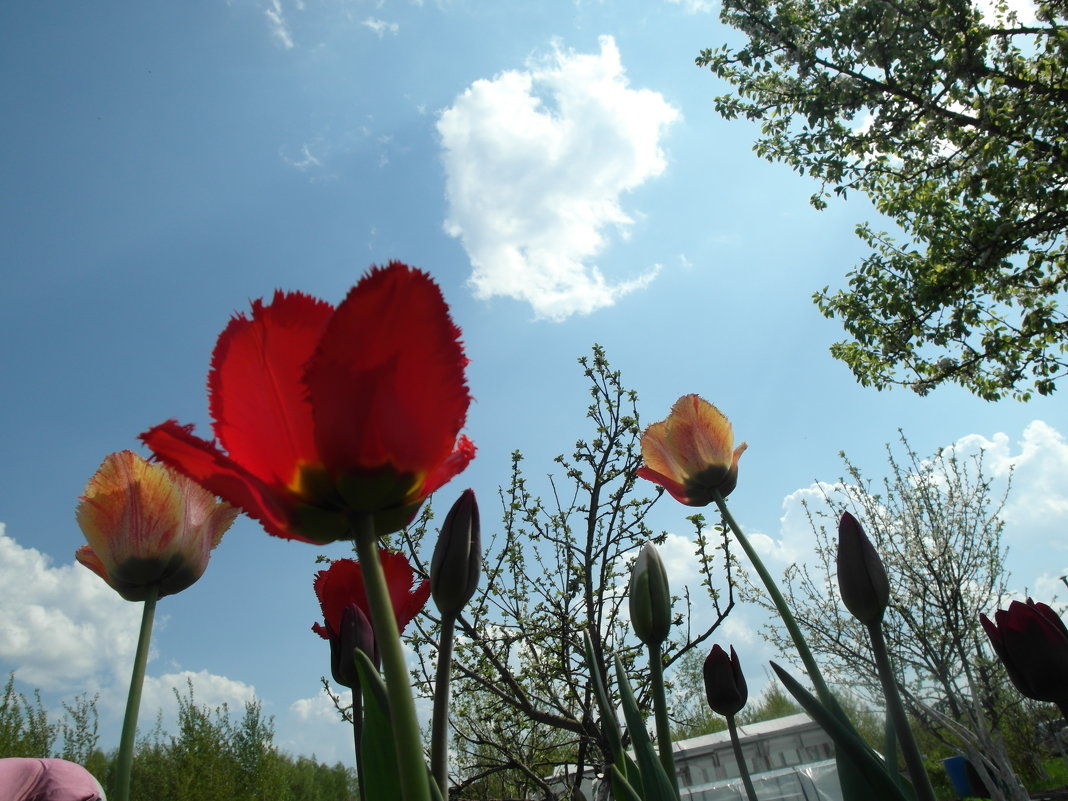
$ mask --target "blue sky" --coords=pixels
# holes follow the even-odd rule
[[[1068,420],[1060,397],[989,404],[951,387],[925,397],[863,389],[826,352],[840,331],[811,304],[812,291],[836,285],[864,253],[852,227],[874,214],[859,196],[816,213],[807,203],[813,183],[751,154],[755,126],[719,120],[711,100],[728,89],[692,63],[699,49],[735,40],[704,0],[547,1],[259,0],[74,4],[49,1],[0,6],[0,85],[3,97],[0,332],[4,414],[0,415],[0,672],[15,671],[22,690],[40,686],[51,706],[81,690],[100,694],[104,748],[115,746],[139,612],[72,559],[83,539],[72,517],[78,495],[107,452],[137,447],[136,434],[172,416],[207,431],[206,376],[214,340],[231,315],[278,288],[302,290],[336,303],[369,265],[397,258],[428,270],[440,284],[467,341],[473,403],[466,430],[480,449],[475,463],[443,491],[442,506],[469,485],[479,494],[488,528],[513,449],[523,450],[532,477],[553,471],[552,458],[585,434],[586,385],[575,360],[599,342],[639,399],[644,423],[660,420],[678,395],[696,391],[720,406],[749,445],[732,507],[777,568],[804,556],[807,541],[797,505],[816,481],[840,476],[840,449],[872,476],[883,471],[883,447],[902,427],[922,454],[950,444],[989,448],[988,464],[1001,477],[1015,464],[1015,491],[1006,510],[1013,587],[1050,602],[1066,571]],[[320,613],[310,587],[317,553],[343,557],[345,545],[320,548],[273,539],[243,517],[223,541],[200,583],[160,604],[142,722],[192,676],[199,701],[237,704],[255,694],[276,719],[278,744],[292,752],[347,760],[351,735],[332,718],[318,679],[329,670],[327,647],[309,629]],[[723,632],[755,674],[770,655],[757,634],[760,616],[741,608]],[[664,501],[653,514],[656,528],[685,534],[684,509]],[[674,582],[690,581],[686,543],[673,536],[667,555]]]

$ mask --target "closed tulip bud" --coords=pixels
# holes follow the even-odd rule
[[[456,616],[473,595],[479,583],[481,563],[480,526],[479,512],[474,492],[469,489],[463,492],[447,514],[432,558],[430,578],[432,596],[442,615]]]
[[[745,706],[748,696],[747,684],[741,670],[739,660],[732,645],[729,656],[718,644],[714,645],[703,666],[703,674],[707,701],[711,709],[718,714],[728,717],[736,714]]]
[[[671,598],[665,569],[654,546],[650,543],[645,545],[639,554],[633,566],[629,590],[629,605],[632,626],[639,639],[647,645],[653,646],[661,644],[668,636],[671,623]]]
[[[888,578],[882,561],[857,520],[846,511],[840,518],[837,558],[837,572],[841,597],[846,607],[855,618],[866,625],[872,625],[881,621],[889,602],[890,591]]]
[[[355,664],[354,651],[358,649],[364,652],[376,667],[381,663],[372,626],[364,612],[354,603],[342,610],[341,629],[338,635],[330,638],[331,662],[331,671],[334,679],[338,684],[354,689],[359,688],[359,679]]]

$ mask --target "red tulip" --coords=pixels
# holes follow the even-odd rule
[[[351,559],[340,559],[332,563],[329,568],[316,574],[313,587],[322,609],[324,624],[313,623],[312,630],[331,643],[332,672],[339,683],[349,687],[356,686],[355,671],[351,656],[353,647],[359,647],[377,664],[377,648],[370,622],[371,616],[360,563]],[[379,549],[379,556],[385,576],[398,628],[401,632],[424,607],[430,595],[430,583],[427,579],[416,583],[414,572],[404,554]]]
[[[337,308],[304,294],[276,292],[271,304],[253,301],[251,319],[237,314],[217,340],[208,381],[215,442],[207,442],[172,420],[143,433],[142,440],[164,461],[261,522],[269,534],[319,544],[351,537],[351,513],[372,513],[378,534],[399,530],[409,523],[426,497],[463,470],[474,456],[474,445],[460,433],[470,401],[464,375],[466,361],[459,335],[438,287],[427,274],[396,261],[383,268],[372,268]]]
[[[729,421],[715,406],[693,393],[677,399],[667,419],[649,426],[641,437],[641,448],[645,465],[637,470],[637,475],[662,486],[679,502],[692,506],[706,506],[712,502],[715,489],[725,498],[736,486],[739,457],[748,446],[744,442],[734,449],[732,427]]]
[[[76,511],[77,520],[89,544],[78,549],[75,555],[78,561],[98,574],[126,600],[143,602],[148,596],[150,586],[157,585],[158,598],[179,592],[196,582],[206,569],[210,553],[239,513],[187,478],[162,465],[149,462],[131,451],[122,451],[108,455],[88,484]]]
[[[1005,666],[1011,680],[1022,694],[1035,700],[1068,704],[1068,631],[1058,615],[1048,606],[1028,598],[1025,604],[1014,600],[1007,610],[997,610],[994,623],[982,614],[980,619],[995,651]]]

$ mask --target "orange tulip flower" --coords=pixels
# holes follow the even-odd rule
[[[725,497],[736,487],[739,457],[748,446],[744,442],[734,449],[732,427],[729,421],[715,406],[694,394],[679,397],[666,420],[650,425],[641,437],[641,449],[645,464],[637,471],[637,475],[662,486],[678,501],[689,506],[706,506],[713,501],[713,489]]]
[[[251,318],[237,314],[217,340],[209,378],[210,404],[216,442],[203,441],[173,419],[141,435],[156,456],[258,520],[271,535],[321,544],[351,537],[351,513],[370,513],[379,535],[399,530],[412,520],[425,498],[465,468],[474,455],[474,445],[460,433],[470,401],[464,374],[466,362],[459,334],[438,287],[427,274],[398,262],[370,270],[337,308],[304,294],[276,292],[271,303],[253,302]]]
[[[210,553],[233,522],[239,510],[220,502],[208,492],[189,479],[160,464],[150,463],[131,451],[122,451],[109,455],[87,485],[76,512],[77,520],[89,544],[78,549],[75,555],[78,561],[98,574],[124,598],[131,601],[145,601],[151,585],[158,585],[158,597],[180,592],[197,581],[206,569]]]

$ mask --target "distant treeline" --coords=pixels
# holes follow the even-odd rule
[[[233,720],[227,704],[213,708],[196,705],[191,684],[186,695],[176,691],[178,703],[178,733],[166,734],[158,717],[154,729],[138,741],[133,767],[131,797],[142,801],[355,801],[358,797],[356,771],[340,763],[331,767],[305,757],[294,758],[275,749],[273,719],[263,715],[259,701],[246,702],[241,718]],[[10,674],[0,697],[0,757],[58,757],[85,765],[110,795],[116,751],[106,754],[98,748],[97,698],[81,695],[64,705],[61,720],[51,721],[42,704],[39,691],[35,691],[32,701],[14,689],[14,675]]]

